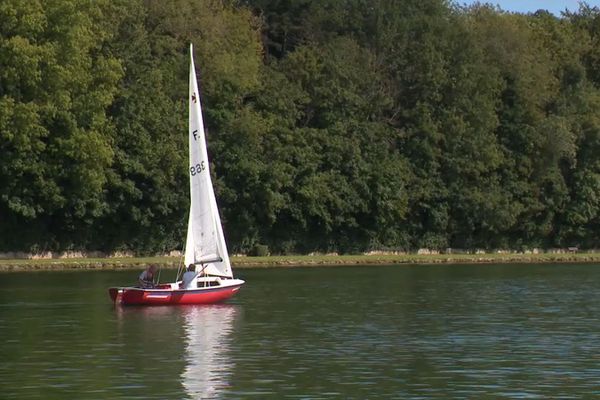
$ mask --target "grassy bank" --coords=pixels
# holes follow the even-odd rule
[[[513,263],[600,263],[600,253],[591,253],[579,252],[577,253],[551,254],[523,254],[519,253],[511,254],[443,254],[423,255],[413,254],[391,255],[352,255],[330,256],[302,256],[232,257],[233,268],[285,267],[300,266],[370,265],[403,264],[426,264]],[[150,264],[157,264],[164,268],[177,268],[181,261],[180,257],[142,257],[138,258],[125,257],[121,258],[81,258],[59,259],[18,259],[8,260],[0,259],[0,271],[55,270],[82,269],[141,269]]]

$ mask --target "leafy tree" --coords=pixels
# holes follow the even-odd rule
[[[2,153],[8,155],[1,171],[2,191],[0,208],[10,222],[3,227],[9,232],[19,226],[28,226],[23,234],[13,236],[18,242],[9,242],[7,246],[26,246],[36,244],[42,247],[70,246],[76,244],[85,245],[88,231],[94,219],[107,211],[107,205],[102,195],[106,182],[106,171],[112,161],[113,153],[110,142],[115,128],[104,113],[116,94],[116,85],[122,74],[119,61],[103,51],[102,44],[112,33],[103,30],[96,20],[102,18],[108,2],[87,3],[75,1],[25,4],[15,1],[3,2],[0,12],[7,22],[3,25],[0,37],[0,51],[2,55],[0,79],[0,95],[2,106]]]

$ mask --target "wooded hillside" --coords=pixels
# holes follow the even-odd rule
[[[82,249],[112,251],[162,252],[183,247],[188,206],[187,153],[187,85],[190,41],[194,46],[217,196],[231,252],[247,252],[260,243],[277,253],[320,251],[358,252],[372,249],[461,248],[597,247],[600,243],[600,11],[583,4],[577,13],[556,17],[542,10],[530,15],[511,14],[489,6],[462,8],[442,0],[370,1],[249,0],[245,1],[191,0],[162,1],[135,0],[5,0],[0,3],[0,251]]]

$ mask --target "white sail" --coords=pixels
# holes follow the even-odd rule
[[[205,135],[198,88],[193,57],[193,49],[190,44],[189,114],[189,167],[188,172],[190,179],[190,198],[191,202],[185,253],[185,265],[196,264],[196,271],[202,271],[207,274],[225,277],[232,277],[232,273],[210,174]]]

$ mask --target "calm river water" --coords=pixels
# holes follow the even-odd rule
[[[248,281],[235,299],[220,306],[113,307],[107,293],[107,287],[134,281],[138,271],[0,273],[0,399],[271,399],[600,398],[600,265],[475,265],[471,266],[396,266],[237,270],[237,276]],[[170,279],[174,271],[162,271]]]

